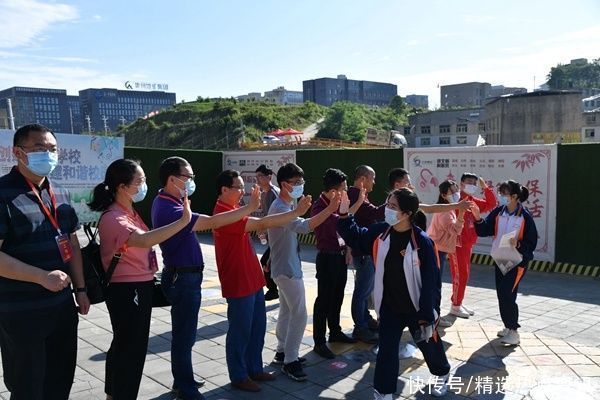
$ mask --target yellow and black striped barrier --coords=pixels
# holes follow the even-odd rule
[[[561,262],[554,262],[534,260],[529,263],[529,270],[542,272],[557,273],[562,273],[575,275],[588,276],[596,278],[600,278],[600,266],[590,266]],[[471,258],[472,263],[483,265],[493,266],[494,262],[490,255],[482,254],[473,254]],[[313,233],[307,234],[299,234],[298,237],[300,243],[312,245],[316,245],[316,239]]]

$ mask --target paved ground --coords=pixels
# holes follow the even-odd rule
[[[452,368],[452,391],[445,398],[465,397],[487,399],[600,399],[600,281],[585,277],[531,272],[526,275],[520,288],[519,303],[521,310],[521,347],[511,348],[503,347],[496,338],[496,332],[501,327],[495,294],[492,268],[474,265],[465,303],[476,311],[476,315],[468,320],[459,319],[442,333]],[[322,360],[312,352],[312,327],[310,317],[301,351],[308,359],[306,370],[309,376],[308,382],[297,383],[280,374],[274,383],[262,385],[263,389],[258,395],[235,391],[229,384],[225,362],[226,302],[221,298],[211,237],[205,234],[201,238],[206,264],[202,307],[193,356],[196,373],[208,381],[202,392],[210,399],[276,399],[281,400],[304,399],[371,399],[375,354],[371,345],[337,345],[332,347],[337,356],[335,360]],[[71,399],[104,399],[103,388],[105,357],[111,338],[111,329],[106,307],[97,305],[80,323],[78,366]],[[171,331],[169,309],[154,309],[147,358],[139,399],[171,399],[170,346]],[[403,398],[427,398],[429,373],[418,350],[414,356],[401,361],[397,394]],[[308,309],[311,314],[316,292],[314,247],[303,247],[303,255]],[[278,309],[278,301],[267,303],[268,323],[263,356],[266,364],[272,360],[276,343],[274,332]],[[353,285],[353,271],[349,271],[348,281],[342,313],[342,326],[347,331],[351,331],[350,302]],[[443,289],[443,310],[447,310],[451,288],[447,274]],[[8,399],[9,395],[3,384],[0,388],[0,397]],[[257,252],[262,253],[262,245],[256,244]]]

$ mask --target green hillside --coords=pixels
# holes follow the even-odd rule
[[[140,119],[120,130],[119,134],[124,134],[126,146],[161,148],[216,149],[237,148],[243,135],[245,141],[259,141],[262,135],[278,128],[292,128],[301,130],[318,120],[325,115],[327,108],[308,102],[299,106],[291,106],[279,105],[267,102],[240,102],[230,99],[212,101],[203,100],[178,104],[149,119]]]

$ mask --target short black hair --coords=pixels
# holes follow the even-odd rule
[[[356,180],[363,176],[368,178],[370,174],[374,174],[374,169],[371,167],[367,165],[360,165],[355,169],[354,174],[354,179]]]
[[[52,136],[56,138],[55,134],[47,127],[43,125],[39,124],[28,124],[19,128],[15,133],[13,137],[13,147],[21,146],[28,139],[30,132],[40,132],[44,133],[48,132],[52,134]]]
[[[405,176],[409,174],[407,170],[403,168],[399,168],[394,168],[390,170],[388,174],[388,179],[389,185],[392,189],[394,185],[397,181],[403,180]]]
[[[179,176],[181,172],[181,168],[190,165],[188,161],[181,157],[173,156],[163,160],[159,168],[159,179],[162,186],[166,186],[169,176]]]
[[[325,175],[323,177],[323,185],[325,192],[336,188],[346,181],[347,177],[345,173],[338,169],[330,168],[325,171]]]
[[[498,191],[501,193],[507,190],[510,195],[517,195],[518,200],[521,202],[527,201],[529,194],[528,188],[523,186],[517,182],[513,180],[507,180],[509,181],[502,182],[499,186]]]
[[[304,177],[304,172],[301,167],[293,163],[289,163],[278,169],[277,175],[277,182],[280,187],[281,183],[288,180],[299,177]]]
[[[461,179],[461,183],[465,181],[465,180],[470,178],[473,179],[477,180],[480,178],[475,174],[470,172],[466,172],[462,174]]]
[[[264,175],[269,176],[274,174],[273,170],[268,168],[265,164],[261,164],[255,171],[255,173],[261,173]]]
[[[241,176],[239,172],[235,170],[225,170],[218,175],[216,179],[216,187],[217,195],[220,196],[221,194],[221,190],[224,186],[229,188],[232,187],[234,179],[235,179]]]
[[[397,200],[400,211],[406,213],[410,213],[410,218],[411,222],[414,222],[417,211],[419,208],[420,201],[416,193],[409,189],[404,188],[393,190],[390,194]]]

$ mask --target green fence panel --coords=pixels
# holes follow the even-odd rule
[[[147,178],[148,190],[148,194],[145,200],[136,204],[136,208],[147,224],[150,224],[150,211],[153,199],[161,186],[159,182],[158,173],[159,167],[163,159],[173,156],[178,156],[186,159],[191,165],[194,171],[197,187],[194,193],[190,198],[192,202],[192,211],[202,213],[211,214],[216,200],[215,177],[222,171],[222,153],[215,151],[189,150],[163,149],[152,149],[132,147],[125,147],[125,158],[140,160]]]
[[[346,149],[342,150],[300,150],[296,152],[297,163],[305,172],[305,178],[306,182],[305,193],[313,195],[313,200],[322,192],[322,178],[326,169],[331,168],[338,168],[348,175],[348,184],[352,186],[355,168],[360,165],[369,165],[375,170],[376,174],[375,186],[373,192],[369,194],[369,200],[375,204],[380,204],[385,201],[387,191],[389,190],[387,176],[390,169],[403,166],[403,151],[399,149]]]
[[[600,213],[597,208],[600,201],[600,181],[597,174],[600,174],[600,144],[564,144],[558,146],[557,189],[556,253],[556,261],[595,266],[600,265],[600,234],[598,230],[600,226]]]

